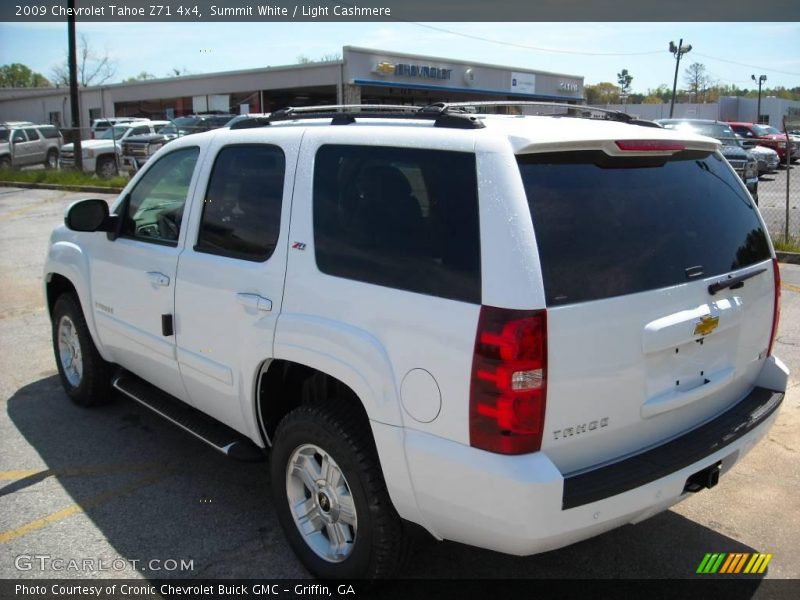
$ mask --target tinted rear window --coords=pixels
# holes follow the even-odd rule
[[[52,126],[45,126],[39,128],[40,133],[46,138],[50,139],[59,138],[59,131],[56,127]]]
[[[601,152],[566,152],[519,156],[518,160],[536,233],[548,306],[613,297],[665,287],[724,273],[770,258],[767,236],[761,226],[751,197],[723,158],[717,154],[681,153],[662,163],[613,160]]]

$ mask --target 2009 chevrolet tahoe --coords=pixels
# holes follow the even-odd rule
[[[744,184],[719,152],[719,142],[687,132],[639,126],[619,113],[549,107],[550,116],[484,114],[491,107],[477,103],[424,107],[320,107],[284,110],[221,130],[180,138],[156,152],[109,209],[103,200],[74,203],[52,236],[44,275],[56,360],[66,394],[85,407],[108,401],[112,388],[149,407],[226,454],[248,460],[269,451],[275,511],[295,552],[312,572],[323,577],[382,577],[397,569],[406,539],[405,521],[419,524],[434,536],[521,556],[556,548],[656,514],[696,491],[710,487],[770,429],[783,398],[789,373],[773,352],[779,309],[779,271],[766,227]]]

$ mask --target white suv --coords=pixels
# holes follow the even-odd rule
[[[747,190],[710,138],[633,124],[620,114],[581,107],[547,107],[552,116],[487,115],[457,104],[415,108],[324,107],[285,110],[226,129],[181,138],[162,148],[132,180],[110,210],[102,199],[74,203],[52,238],[44,276],[57,364],[66,393],[86,407],[110,399],[112,385],[230,456],[250,460],[270,450],[274,506],[289,541],[307,568],[321,577],[385,577],[398,566],[411,521],[436,537],[519,555],[546,551],[652,516],[700,489],[709,488],[765,434],[775,419],[787,385],[788,369],[772,354],[779,310],[779,272],[767,230]]]

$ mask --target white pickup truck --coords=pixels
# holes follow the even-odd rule
[[[107,178],[118,174],[122,145],[125,139],[131,136],[154,133],[160,128],[169,123],[169,121],[138,121],[116,124],[106,129],[95,138],[81,141],[83,165],[83,172],[95,173],[100,177]],[[71,168],[75,167],[74,144],[70,143],[64,145],[61,149],[61,166],[65,168]]]
[[[773,353],[779,315],[779,270],[766,227],[745,185],[720,153],[718,141],[688,132],[641,126],[626,115],[584,107],[545,105],[550,116],[481,114],[492,107],[475,103],[424,107],[349,106],[283,110],[224,129],[177,139],[155,153],[113,204],[89,199],[70,206],[63,226],[53,231],[44,276],[56,361],[66,394],[84,407],[108,401],[116,390],[162,415],[230,457],[253,460],[269,452],[274,509],[295,552],[320,577],[385,577],[398,570],[412,522],[436,537],[517,555],[547,551],[653,515],[694,493],[711,487],[769,431],[784,397],[789,371]]]

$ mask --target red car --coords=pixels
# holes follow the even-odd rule
[[[753,140],[756,144],[770,148],[777,152],[782,162],[785,161],[787,150],[787,142],[786,135],[775,128],[768,125],[764,125],[744,122],[728,122],[734,132],[749,140]],[[790,157],[796,157],[800,152],[800,144],[794,141],[789,141]]]

